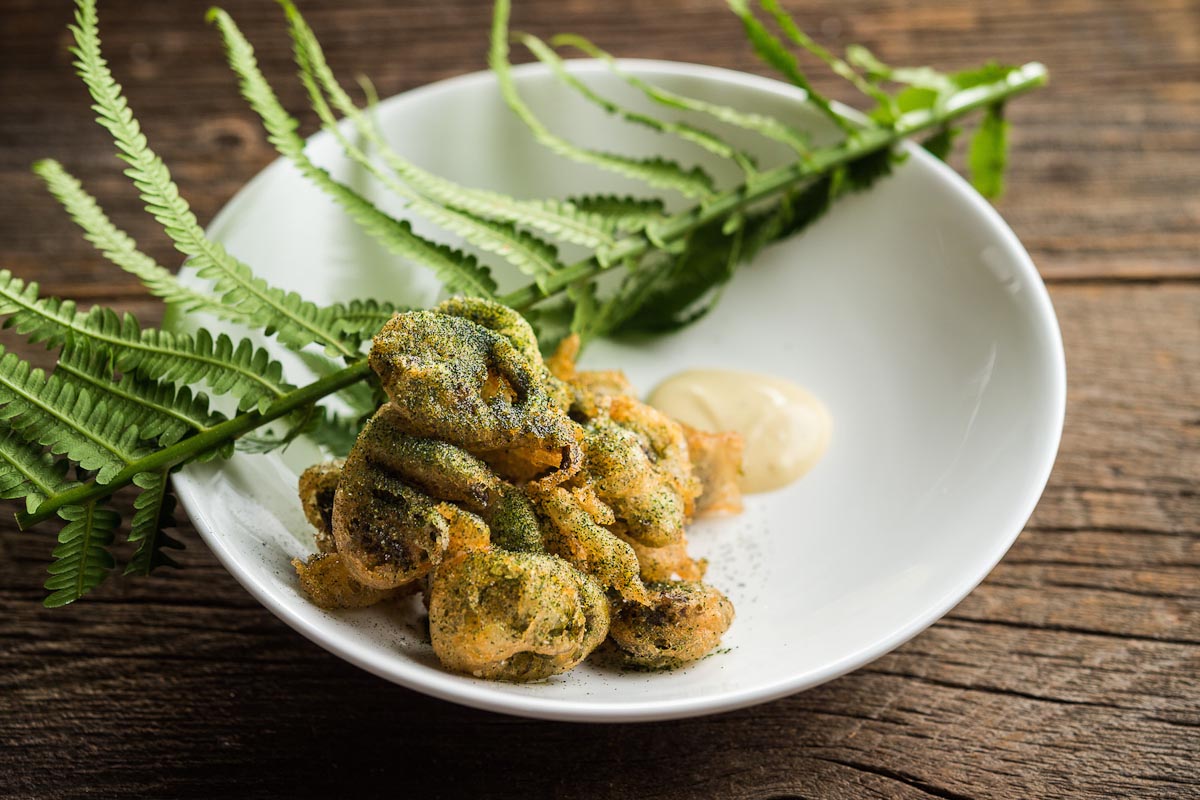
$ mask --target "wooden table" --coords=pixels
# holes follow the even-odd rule
[[[308,795],[359,783],[399,796],[724,797],[1200,797],[1200,158],[1200,4],[1195,0],[791,1],[803,25],[834,43],[863,42],[894,62],[959,67],[986,57],[1048,63],[1052,87],[1014,103],[1011,190],[999,207],[1040,265],[1062,323],[1070,375],[1069,409],[1061,453],[1045,496],[1023,535],[988,580],[943,620],[899,650],[848,676],[779,702],[710,718],[633,726],[549,724],[468,710],[390,685],[331,656],[276,620],[235,583],[185,523],[183,568],[142,580],[112,580],[84,602],[53,612],[39,606],[50,543],[46,530],[18,534],[6,516],[0,545],[0,796]],[[114,305],[153,320],[159,312],[133,279],[101,262],[27,170],[34,158],[62,159],[159,260],[178,262],[128,187],[69,67],[65,0],[5,0],[0,8],[0,235],[4,267],[42,283],[44,292]],[[107,0],[100,11],[108,55],[151,139],[172,168],[203,222],[274,155],[236,91],[200,2]],[[489,10],[484,0],[309,2],[304,3],[336,67],[370,73],[384,95],[483,66]],[[514,24],[539,33],[578,29],[619,54],[703,62],[763,73],[721,0],[521,1]],[[229,3],[291,109],[303,109],[276,7],[266,0]]]

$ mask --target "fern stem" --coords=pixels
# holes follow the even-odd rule
[[[249,411],[214,426],[206,431],[186,438],[171,446],[153,452],[130,463],[104,485],[92,481],[49,496],[32,512],[19,512],[16,516],[19,527],[23,530],[54,515],[59,508],[72,505],[82,505],[113,494],[118,489],[131,483],[138,474],[158,471],[175,466],[239,438],[265,424],[306,406],[366,378],[371,371],[368,361],[364,358],[338,371],[286,394],[262,411]]]
[[[914,111],[899,117],[894,127],[864,129],[836,145],[812,151],[811,157],[759,174],[755,179],[663,220],[645,233],[624,238],[608,251],[603,261],[594,256],[572,264],[548,277],[540,286],[532,284],[499,298],[501,303],[522,311],[542,300],[563,291],[576,280],[588,278],[658,246],[678,241],[696,229],[852,161],[891,146],[917,133],[938,127],[953,119],[1045,84],[1048,74],[1042,64],[1032,61],[1015,70],[1002,80],[965,89],[950,96],[940,108]]]

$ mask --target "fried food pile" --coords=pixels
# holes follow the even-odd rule
[[[689,557],[684,527],[698,514],[740,511],[737,481],[742,445],[736,434],[710,434],[686,428],[639,401],[622,372],[575,370],[579,339],[569,337],[545,363],[529,326],[515,310],[487,301],[456,297],[431,310],[396,314],[375,337],[369,359],[389,398],[364,427],[347,459],[313,466],[300,478],[300,497],[320,553],[295,564],[302,589],[319,607],[356,609],[420,590],[428,608],[432,647],[446,668],[480,677],[511,681],[540,680],[575,667],[607,639],[626,664],[668,669],[711,652],[734,617],[733,605],[721,592],[701,582],[707,563]]]

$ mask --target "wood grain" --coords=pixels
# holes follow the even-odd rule
[[[1066,341],[1070,377],[1067,425],[1051,484],[1024,534],[990,577],[943,621],[892,654],[831,684],[757,708],[699,720],[636,726],[584,726],[535,722],[462,709],[389,685],[323,652],[274,619],[233,581],[185,524],[184,570],[103,586],[90,600],[53,612],[39,607],[48,536],[0,523],[0,797],[298,795],[361,790],[410,796],[748,798],[1200,797],[1200,340],[1200,2],[1099,0],[976,2],[856,0],[843,3],[792,3],[802,24],[838,45],[860,40],[893,62],[962,66],[986,56],[1048,63],[1052,87],[1014,104],[1012,189],[1000,206],[1048,280]],[[68,64],[65,1],[3,0],[0,9],[0,235],[4,266],[56,292],[127,308],[153,320],[156,308],[130,278],[99,262],[27,171],[32,160],[53,155],[75,172],[152,254],[168,265],[179,262],[122,178]],[[106,51],[150,136],[204,221],[274,155],[239,99],[199,2],[106,2],[101,9]],[[369,72],[384,95],[482,66],[488,7],[481,0],[310,3],[303,4],[340,70]],[[514,23],[539,33],[577,29],[619,54],[705,62],[762,73],[720,0],[672,0],[655,3],[521,0]],[[228,3],[293,111],[302,111],[275,5],[265,0]]]

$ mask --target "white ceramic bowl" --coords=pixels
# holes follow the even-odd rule
[[[714,313],[684,332],[635,346],[599,343],[586,354],[585,366],[622,368],[645,391],[674,371],[696,367],[738,368],[780,375],[808,387],[829,405],[836,429],[828,455],[804,481],[774,493],[750,497],[741,517],[695,524],[693,549],[712,560],[708,580],[730,595],[738,611],[722,652],[676,672],[618,674],[587,665],[542,684],[518,685],[487,682],[444,672],[420,634],[420,604],[337,613],[322,612],[300,595],[288,559],[310,553],[312,540],[295,494],[296,475],[321,455],[304,441],[278,456],[237,456],[227,462],[188,467],[175,480],[179,495],[201,535],[233,575],[270,610],[314,642],[383,678],[431,695],[484,709],[535,717],[587,721],[655,720],[718,712],[771,700],[834,678],[895,648],[942,616],[986,576],[1021,531],[1047,480],[1058,444],[1064,412],[1065,374],[1060,335],[1047,293],[1030,259],[1004,221],[957,174],[914,146],[905,163],[870,191],[847,199],[805,234],[772,248],[736,276]],[[269,281],[320,302],[370,295],[419,304],[435,301],[438,285],[424,270],[388,256],[287,164],[278,161],[249,183],[220,214],[210,231]],[[482,72],[436,83],[390,99],[378,108],[382,124],[396,147],[422,165],[464,183],[533,197],[645,189],[546,153],[502,105],[492,76]],[[689,146],[611,119],[558,86],[543,68],[516,69],[518,87],[553,129],[581,143],[632,154],[667,152],[683,160],[700,160]],[[798,91],[779,82],[714,68],[654,61],[625,61],[625,67],[670,89],[807,124]],[[331,137],[321,134],[310,141],[313,157],[395,210],[401,209],[345,163]],[[579,61],[571,68],[603,90],[639,103],[595,62]],[[787,155],[739,131],[733,134],[770,166]],[[284,354],[294,381],[304,368]]]

